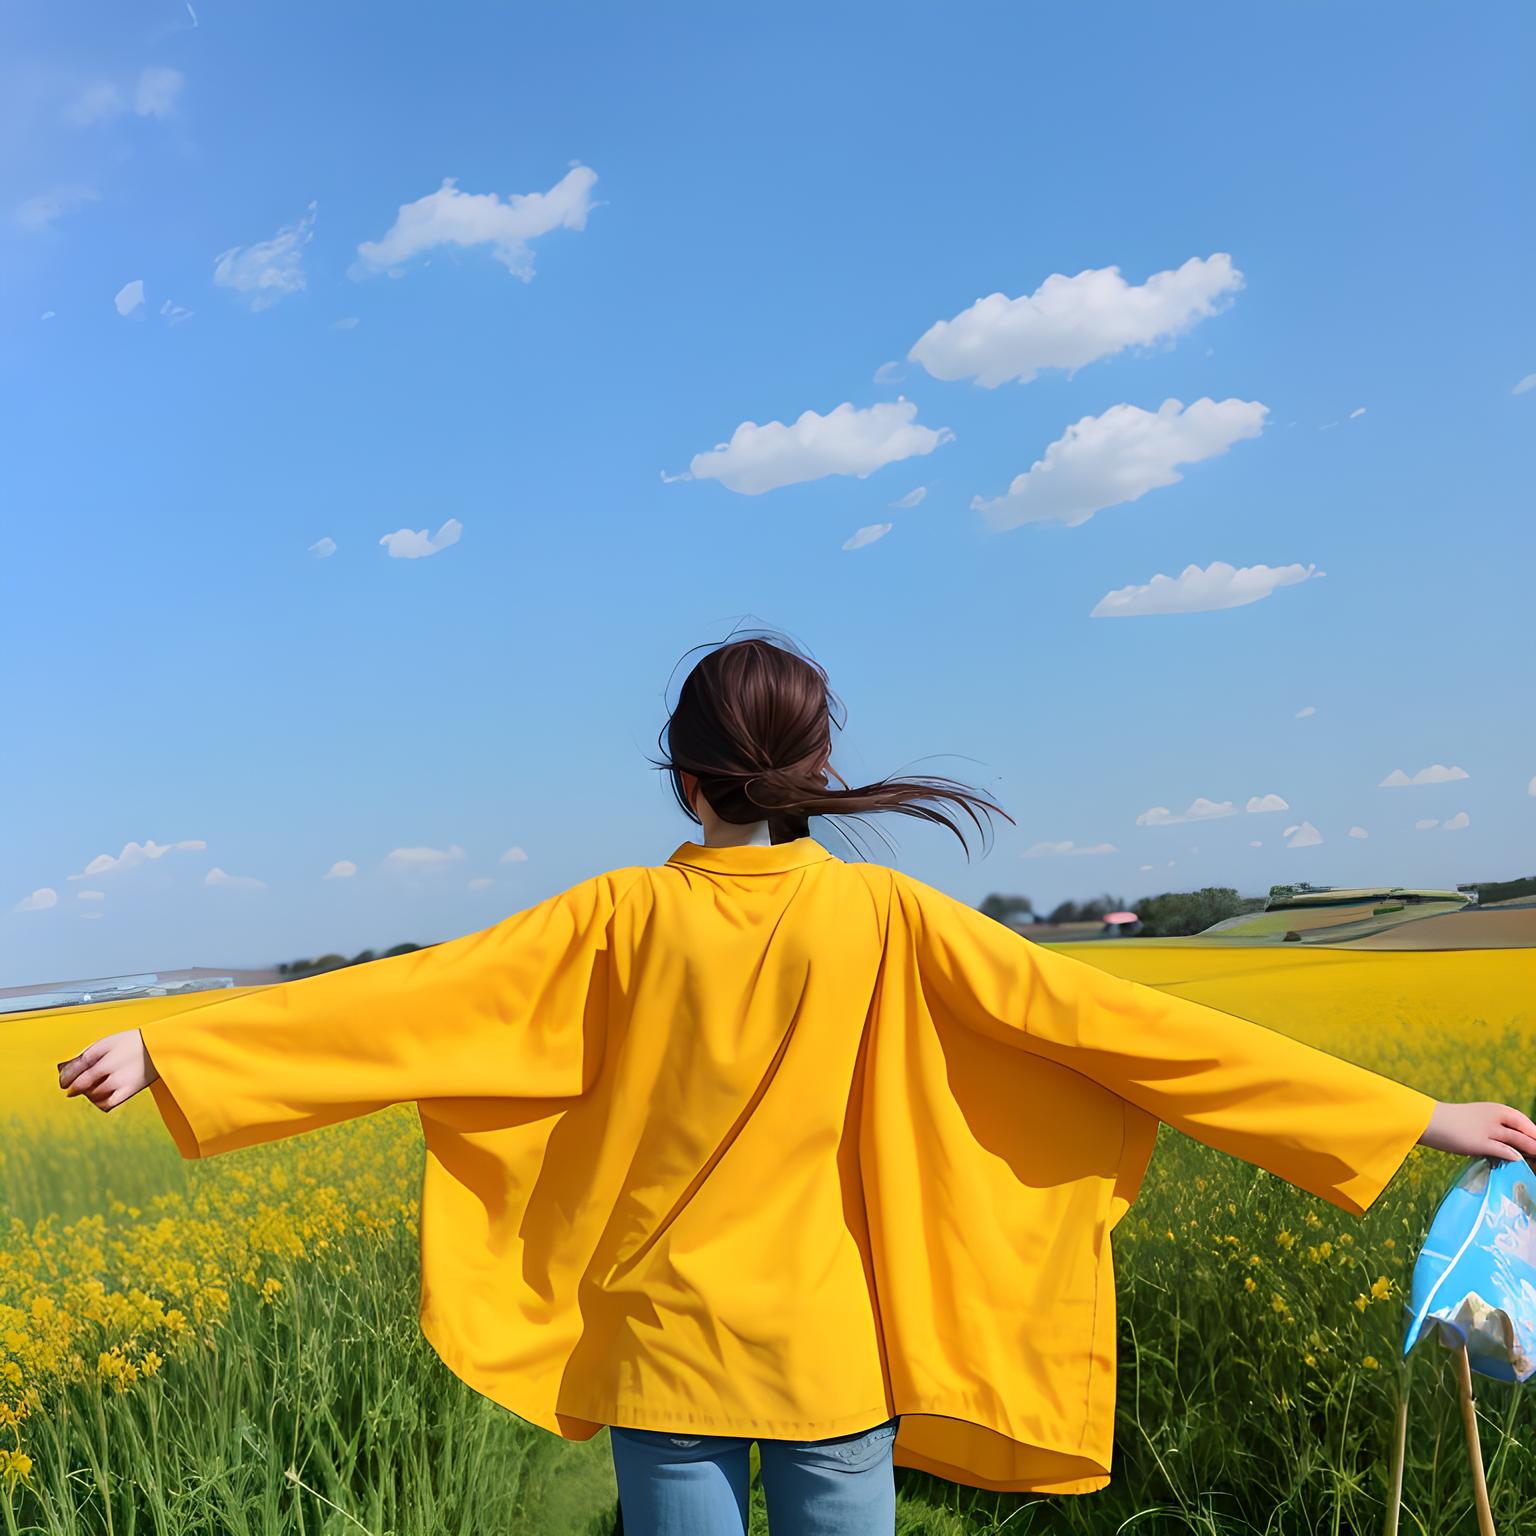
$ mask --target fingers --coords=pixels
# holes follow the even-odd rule
[[[64,1062],[59,1064],[60,1080],[61,1087],[69,1087],[81,1073],[98,1062],[107,1049],[106,1040],[98,1040],[90,1045],[78,1055]]]

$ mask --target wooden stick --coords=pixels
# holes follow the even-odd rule
[[[1383,1536],[1397,1536],[1399,1524],[1404,1470],[1411,1361],[1410,1357],[1403,1364],[1399,1374],[1399,1398],[1396,1414],[1389,1496]]]
[[[1464,1341],[1456,1351],[1462,1413],[1473,1474],[1475,1499],[1480,1536],[1496,1536],[1490,1507],[1480,1446],[1470,1364],[1467,1350]]]

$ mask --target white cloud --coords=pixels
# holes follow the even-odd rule
[[[1250,840],[1249,847],[1258,848],[1263,846],[1262,840]]]
[[[888,504],[892,509],[909,510],[916,508],[925,499],[927,492],[927,486],[919,486],[894,501]]]
[[[78,912],[79,917],[84,920],[93,920],[103,918],[105,914],[102,911],[96,910]]]
[[[1324,840],[1320,832],[1309,821],[1305,821],[1289,833],[1286,848],[1297,848],[1320,845]]]
[[[1215,802],[1204,797],[1197,797],[1184,813],[1175,816],[1168,807],[1156,806],[1136,816],[1136,825],[1141,826],[1173,825],[1187,822],[1220,818],[1237,813],[1234,801]]]
[[[168,300],[163,301],[159,311],[160,315],[171,325],[176,325],[191,317],[195,313]]]
[[[173,111],[185,79],[176,69],[164,67],[149,67],[142,71],[137,84],[134,97],[134,110],[137,115],[145,117],[166,117]]]
[[[426,867],[464,858],[466,852],[458,845],[452,845],[446,851],[428,847],[403,847],[392,850],[386,857],[388,862],[398,867]]]
[[[954,437],[948,428],[930,429],[916,422],[917,406],[901,398],[860,409],[846,401],[824,416],[808,409],[790,426],[776,420],[761,426],[749,420],[738,425],[729,442],[694,456],[689,468],[695,479],[716,479],[733,491],[751,495],[836,474],[864,478],[890,463],[927,454]]]
[[[232,289],[246,298],[253,310],[265,310],[287,296],[305,290],[306,280],[302,265],[303,250],[313,237],[316,202],[310,201],[306,212],[296,223],[284,227],[271,239],[248,246],[231,247],[215,259],[214,284]]]
[[[1144,864],[1138,867],[1141,872],[1146,872],[1152,870],[1154,866],[1150,864]]]
[[[1297,711],[1294,718],[1299,719],[1308,718],[1316,714],[1316,707],[1313,705],[1306,705]]]
[[[1369,835],[1368,831],[1362,827],[1358,826],[1351,826],[1348,833],[1349,838],[1362,839],[1367,839]]]
[[[58,900],[58,894],[53,888],[38,888],[14,905],[13,910],[17,912],[46,910],[55,906]]]
[[[1415,821],[1415,830],[1429,830],[1438,826],[1439,822],[1438,818],[1422,818]]]
[[[132,89],[131,110],[140,117],[164,118],[173,112],[185,79],[178,70],[162,66],[151,66],[142,70]],[[64,111],[65,120],[82,127],[115,119],[130,110],[130,98],[118,85],[110,81],[99,81],[83,89]]]
[[[1078,526],[1105,508],[1135,501],[1151,490],[1177,483],[1182,477],[1176,466],[1202,461],[1225,453],[1236,442],[1260,434],[1269,407],[1232,398],[1219,403],[1205,396],[1186,407],[1171,397],[1154,413],[1129,404],[1116,404],[1098,417],[1084,416],[1047,447],[1043,457],[1014,479],[1005,494],[995,498],[973,497],[971,508],[984,513],[994,528],[1004,530],[1032,522],[1059,522],[1068,527]]]
[[[1028,858],[1055,856],[1087,856],[1112,854],[1118,851],[1115,846],[1107,842],[1079,847],[1070,840],[1056,842],[1040,842],[1024,851],[1021,857]]]
[[[105,893],[100,891],[92,890],[81,890],[77,892],[77,899],[82,901],[95,902],[100,902],[105,900]]]
[[[42,313],[39,320],[46,321],[56,317],[56,311],[50,309]]]
[[[1457,813],[1443,823],[1442,830],[1461,830],[1467,828],[1470,824],[1470,819],[1466,811]]]
[[[499,862],[504,863],[525,862],[528,856],[522,848],[514,845],[506,850]]]
[[[108,874],[132,868],[151,860],[158,860],[171,851],[201,851],[206,849],[206,840],[196,839],[184,840],[170,844],[158,844],[151,838],[141,845],[136,841],[127,842],[119,855],[101,854],[92,859],[81,873],[68,875],[69,880],[81,880],[100,874]]]
[[[881,364],[875,371],[872,381],[878,385],[889,385],[901,382],[905,376],[905,372],[900,363],[893,361],[888,361]]]
[[[1219,611],[1260,601],[1280,588],[1324,576],[1314,565],[1293,564],[1283,567],[1256,566],[1237,568],[1217,560],[1204,570],[1192,563],[1176,578],[1157,573],[1148,584],[1126,586],[1105,594],[1090,612],[1090,617],[1144,616]]]
[[[1248,813],[1263,813],[1289,810],[1291,806],[1278,794],[1270,793],[1262,796],[1254,796],[1249,799],[1245,808]]]
[[[886,535],[891,529],[893,525],[888,522],[861,527],[840,546],[845,551],[866,547]]]
[[[1536,776],[1533,776],[1527,787],[1527,793],[1532,796],[1536,796]]]
[[[1042,368],[1064,369],[1070,374],[1085,365],[1128,348],[1178,336],[1223,307],[1244,282],[1228,255],[1219,252],[1207,259],[1192,258],[1177,269],[1159,272],[1138,287],[1125,283],[1117,266],[1085,270],[1071,277],[1058,273],[1047,277],[1032,295],[1010,298],[999,292],[981,299],[949,321],[937,321],[909,351],[909,359],[922,364],[931,375],[944,380],[972,379],[989,389],[1013,378],[1028,383]]]
[[[100,200],[100,194],[92,187],[81,185],[64,185],[26,199],[16,207],[14,217],[19,227],[30,233],[38,233],[51,227],[57,220],[81,207]]]
[[[386,547],[391,558],[417,559],[433,555],[457,543],[462,533],[462,524],[455,518],[449,518],[430,539],[426,529],[416,531],[406,528],[381,537],[378,542]]]
[[[493,878],[482,876],[469,880],[467,888],[471,890],[483,890],[489,888],[495,884]]]
[[[346,859],[335,861],[321,879],[343,879],[355,877],[358,867],[354,861]]]
[[[464,248],[489,245],[493,258],[526,283],[534,274],[530,241],[559,228],[582,230],[593,206],[589,196],[597,177],[591,169],[577,164],[547,193],[509,194],[504,201],[497,193],[471,194],[458,191],[455,178],[445,178],[437,191],[401,207],[391,228],[377,241],[362,243],[349,274],[354,278],[398,268],[414,257],[443,245]]]
[[[83,127],[99,121],[109,120],[121,114],[125,107],[122,96],[116,85],[109,82],[97,82],[87,87],[79,93],[65,110],[64,118],[75,125]]]
[[[211,887],[258,889],[266,889],[266,883],[253,877],[232,875],[217,866],[208,871],[204,883]]]
[[[1458,766],[1449,767],[1437,763],[1416,772],[1411,778],[1401,769],[1395,769],[1381,781],[1377,787],[1399,787],[1429,785],[1468,779],[1470,775]]]
[[[312,545],[308,547],[308,551],[318,559],[328,558],[336,552],[338,546],[329,536],[325,536]]]
[[[1511,394],[1519,395],[1536,389],[1536,372],[1522,377],[1512,389]]]
[[[1348,419],[1356,419],[1366,414],[1366,408],[1362,406],[1350,411]]]
[[[124,285],[115,296],[114,303],[119,316],[127,316],[141,306],[144,301],[144,285],[142,280],[134,280]]]
[[[337,331],[347,331],[357,328],[360,323],[359,317],[344,317],[333,321],[330,328]]]

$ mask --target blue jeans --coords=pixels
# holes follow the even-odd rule
[[[750,1437],[702,1436],[615,1426],[609,1429],[624,1536],[744,1536],[748,1529],[749,1459]],[[821,1440],[758,1439],[761,1478],[772,1536],[894,1536],[895,1502],[892,1450],[900,1416],[865,1430]]]

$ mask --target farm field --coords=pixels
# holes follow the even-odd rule
[[[463,1386],[437,1359],[416,1328],[417,1193],[423,1150],[411,1105],[283,1142],[189,1164],[176,1153],[147,1092],[109,1116],[57,1094],[53,1064],[99,1034],[132,1023],[133,1003],[0,1019],[14,1067],[0,1113],[0,1512],[6,1532],[321,1533],[590,1533],[611,1530],[615,1496],[605,1435],[570,1444],[520,1421]],[[1374,1532],[1380,1530],[1408,1273],[1431,1212],[1463,1160],[1418,1147],[1372,1210],[1359,1221],[1265,1173],[1164,1129],[1140,1198],[1114,1234],[1121,1333],[1115,1479],[1100,1493],[1064,1499],[981,1493],[898,1468],[899,1532],[952,1536],[973,1532]],[[1254,1019],[1449,1099],[1499,1098],[1531,1110],[1536,950],[1406,951],[1122,941],[1064,947],[1086,961]],[[1469,1529],[1472,1502],[1450,1359],[1432,1342],[1415,1354],[1402,1531],[1443,1536]],[[1494,1513],[1501,1533],[1536,1529],[1536,1393],[1477,1377],[1477,1396]],[[758,1491],[754,1532],[767,1530]]]

